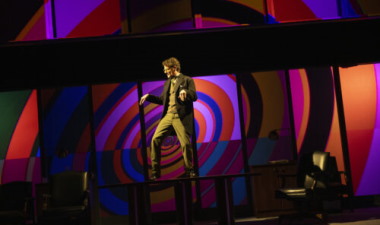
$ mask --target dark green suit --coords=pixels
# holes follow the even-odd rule
[[[181,144],[186,172],[189,172],[193,170],[192,157],[192,148],[190,138],[193,132],[194,117],[193,112],[193,102],[197,100],[197,96],[194,81],[191,77],[181,74],[176,77],[176,82],[174,86],[175,100],[177,114],[168,113],[171,79],[167,80],[164,85],[163,91],[160,96],[149,95],[146,100],[153,103],[164,105],[164,108],[161,119],[153,136],[151,146],[152,174],[160,175],[161,144],[165,137],[167,137],[174,130]],[[178,97],[181,90],[185,90],[187,95],[185,100],[181,101]]]

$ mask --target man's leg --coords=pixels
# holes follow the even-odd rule
[[[151,147],[151,154],[152,172],[152,176],[155,176],[156,178],[160,177],[161,173],[160,169],[161,151],[161,146],[162,142],[164,139],[168,134],[171,128],[172,124],[172,120],[173,114],[166,114],[161,120],[158,125],[154,134],[152,138]]]
[[[187,134],[186,130],[177,113],[175,116],[173,120],[172,125],[176,133],[181,145],[186,174],[190,176],[194,176],[194,170],[192,161],[193,155],[193,149],[191,143],[190,138]]]

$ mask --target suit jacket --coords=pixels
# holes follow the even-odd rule
[[[197,100],[197,96],[194,81],[191,77],[181,74],[177,78],[176,83],[174,87],[177,111],[181,120],[187,131],[188,135],[192,135],[193,129],[194,118],[193,111],[193,102]],[[170,85],[170,78],[165,82],[163,90],[160,96],[149,95],[146,100],[153,103],[164,105],[164,109],[162,113],[162,117],[161,118],[165,116],[168,110]],[[178,97],[181,90],[185,90],[187,94],[185,101],[181,101]]]

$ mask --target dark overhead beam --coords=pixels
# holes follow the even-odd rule
[[[249,26],[220,29],[199,30],[153,34],[112,36],[88,38],[46,40],[42,41],[6,43],[0,46],[0,54],[2,65],[0,88],[2,90],[79,85],[144,80],[153,80],[163,78],[161,63],[163,59],[172,56],[178,57],[183,65],[183,72],[192,76],[298,68],[313,66],[349,66],[368,63],[375,63],[380,61],[380,18],[374,18],[330,20],[296,23],[277,24],[258,26]]]

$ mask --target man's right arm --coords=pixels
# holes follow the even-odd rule
[[[163,104],[163,101],[161,95],[160,97],[153,95],[149,94],[145,94],[145,95],[141,97],[139,104],[142,105],[145,101],[149,101],[149,102],[161,105]]]
[[[139,104],[142,105],[146,100],[149,95],[150,94],[145,94],[145,95],[141,97]]]

